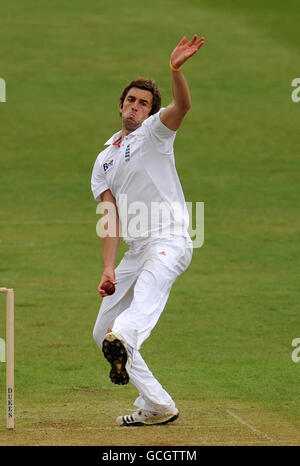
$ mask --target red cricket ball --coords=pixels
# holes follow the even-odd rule
[[[106,281],[102,284],[101,288],[105,291],[107,295],[112,295],[115,291],[115,286],[110,280]]]

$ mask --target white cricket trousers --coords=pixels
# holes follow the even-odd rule
[[[139,351],[142,344],[149,336],[157,322],[166,304],[172,286],[177,277],[186,270],[191,261],[193,251],[192,246],[192,241],[182,237],[172,236],[139,242],[131,247],[126,253],[115,271],[117,284],[115,294],[104,297],[98,314],[93,333],[94,339],[101,350],[103,340],[108,328],[121,336],[126,342],[132,358],[132,364],[129,374],[131,383],[137,388],[139,395],[134,404],[139,408],[159,412],[167,412],[175,407],[174,401],[155,378],[144,361]]]

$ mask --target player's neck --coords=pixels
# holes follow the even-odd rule
[[[122,143],[126,136],[127,136],[134,131],[136,130],[130,130],[123,128],[122,130],[120,144]]]

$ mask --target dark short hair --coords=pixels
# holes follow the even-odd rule
[[[129,90],[134,87],[144,90],[150,91],[152,93],[153,99],[152,104],[152,108],[150,114],[151,115],[157,113],[161,106],[161,95],[158,87],[155,81],[145,78],[138,78],[138,79],[131,81],[125,88],[122,93],[120,97],[120,103],[124,104],[123,103]]]

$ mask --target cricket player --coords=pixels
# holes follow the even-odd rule
[[[104,218],[107,231],[114,232],[101,236],[103,271],[98,290],[103,299],[93,332],[94,339],[111,366],[110,377],[113,383],[123,385],[130,381],[140,394],[134,404],[138,409],[130,415],[119,416],[116,421],[119,426],[137,426],[163,424],[175,421],[179,415],[175,402],[151,372],[140,354],[141,345],[149,336],[165,307],[172,286],[177,277],[187,269],[192,257],[192,242],[188,233],[189,219],[183,192],[175,166],[173,147],[176,133],[191,105],[191,98],[187,82],[182,71],[183,64],[194,55],[204,43],[204,37],[198,38],[196,33],[189,42],[185,36],[172,52],[169,64],[171,68],[173,100],[167,107],[161,108],[160,92],[155,82],[144,78],[134,80],[125,88],[120,98],[119,109],[123,127],[106,142],[106,148],[98,155],[93,168],[91,186],[94,198],[106,206]],[[115,268],[120,236],[124,238],[129,247],[119,265]],[[107,280],[115,284],[115,292],[109,296],[102,287]]]

